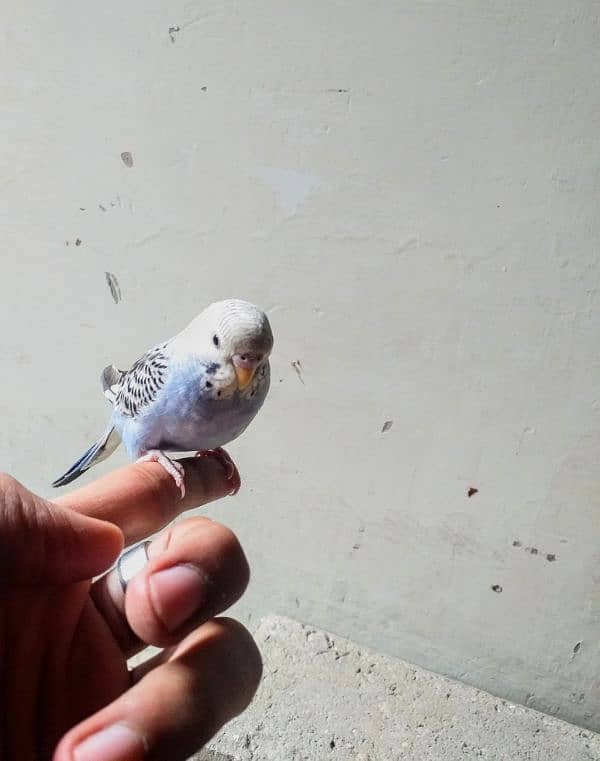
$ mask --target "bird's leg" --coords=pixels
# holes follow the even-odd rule
[[[136,462],[143,462],[145,461],[156,462],[161,465],[174,480],[181,493],[181,498],[185,497],[185,491],[184,476],[185,472],[183,466],[178,462],[169,458],[162,450],[149,450],[140,457]]]
[[[239,472],[235,464],[226,451],[223,448],[219,447],[214,449],[200,450],[196,452],[196,457],[212,457],[217,458],[227,472],[227,479],[232,482],[232,488],[229,493],[231,496],[237,494],[241,486],[241,480]]]

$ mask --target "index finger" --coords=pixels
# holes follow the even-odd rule
[[[96,518],[112,522],[120,527],[123,532],[126,544],[134,543],[161,529],[182,512],[193,507],[197,507],[230,494],[231,486],[226,469],[217,458],[187,458],[180,461],[185,470],[185,484],[186,494],[183,499],[173,479],[162,466],[154,462],[139,462],[120,468],[77,490],[52,500],[56,504]]]

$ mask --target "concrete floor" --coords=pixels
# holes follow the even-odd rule
[[[195,757],[195,761],[413,761],[464,761],[468,759],[487,759],[491,761],[598,761],[600,757],[600,735],[522,706],[499,699],[477,689],[361,647],[349,641],[282,617],[263,618],[255,632],[265,663],[263,684],[249,710],[225,728],[210,747]]]

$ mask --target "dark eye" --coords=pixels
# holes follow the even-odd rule
[[[218,336],[215,333],[212,338],[212,341],[215,347],[219,347],[220,344]]]

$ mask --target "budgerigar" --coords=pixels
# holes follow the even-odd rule
[[[70,483],[88,469],[107,458],[122,442],[131,459],[148,459],[160,463],[173,478],[184,496],[183,467],[164,453],[198,450],[198,454],[217,454],[228,468],[234,491],[240,486],[237,469],[221,447],[237,437],[245,430],[264,402],[270,383],[269,357],[274,342],[267,315],[251,303],[233,298],[211,304],[175,337],[152,348],[126,372],[109,365],[102,373],[102,384],[105,395],[114,407],[106,432],[52,485],[56,487]]]

